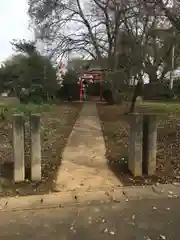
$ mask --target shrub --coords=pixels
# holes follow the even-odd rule
[[[107,103],[111,105],[112,104],[114,104],[114,100],[112,92],[110,89],[105,89],[107,90],[104,90],[102,94],[104,99]]]
[[[75,83],[65,83],[64,85],[57,90],[56,95],[56,96],[58,99],[71,101],[75,100],[79,100],[79,94],[80,88],[79,84]]]
[[[169,100],[173,99],[174,95],[174,92],[170,89],[169,88],[169,87],[161,83],[162,84],[157,84],[158,83],[154,84],[145,84],[144,87],[144,92],[143,96],[145,100]]]

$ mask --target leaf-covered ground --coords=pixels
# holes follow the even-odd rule
[[[0,196],[9,195],[7,196],[46,193],[54,191],[54,184],[56,177],[56,173],[61,164],[62,153],[72,129],[75,122],[77,118],[81,108],[81,104],[75,103],[62,103],[62,104],[36,108],[34,112],[41,112],[41,131],[42,153],[42,182],[38,184],[29,181],[30,177],[30,165],[29,130],[28,113],[33,111],[35,109],[19,109],[24,111],[26,118],[25,144],[26,178],[26,182],[19,184],[13,184],[12,178],[13,178],[12,138],[12,114],[13,110],[8,112],[12,112],[6,116],[6,119],[0,119],[0,165],[1,169],[0,182]]]
[[[156,175],[152,177],[144,176],[142,178],[138,177],[135,178],[129,173],[127,165],[128,157],[128,147],[129,125],[128,116],[124,114],[127,110],[125,105],[117,106],[109,106],[102,104],[97,105],[98,110],[104,137],[106,146],[106,154],[108,161],[109,167],[120,180],[124,185],[134,185],[149,184],[153,183],[157,181],[163,183],[167,183],[176,182],[180,181],[180,117],[179,113],[175,114],[165,115],[159,116],[160,121],[158,126],[157,153],[157,170]]]

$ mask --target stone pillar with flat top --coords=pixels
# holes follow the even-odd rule
[[[129,145],[129,152],[128,167],[133,176],[142,176],[142,153],[143,135],[143,117],[141,114],[135,113],[130,115],[130,126]]]
[[[13,151],[14,169],[14,181],[15,183],[22,182],[25,180],[25,170],[24,151],[24,118],[23,114],[13,114],[13,136]]]
[[[41,179],[41,145],[40,128],[40,118],[41,118],[40,114],[31,114],[30,119],[30,125],[31,147],[31,180],[34,181],[40,181]]]
[[[149,175],[154,175],[156,171],[156,163],[157,145],[157,116],[153,115],[144,115],[143,126],[143,172]]]

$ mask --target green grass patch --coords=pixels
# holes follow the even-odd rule
[[[171,114],[175,115],[178,114],[179,116],[180,112],[180,103],[176,103],[168,102],[170,103],[151,101],[143,101],[143,102],[137,105],[137,112],[160,114],[167,114],[167,115]]]
[[[8,117],[15,113],[22,113],[26,116],[27,116],[32,113],[37,113],[48,112],[52,110],[53,105],[49,104],[36,104],[31,103],[27,104],[12,104],[4,106],[0,106],[0,117],[1,121],[3,119],[9,118]]]

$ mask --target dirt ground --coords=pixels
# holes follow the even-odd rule
[[[151,184],[157,181],[163,183],[180,182],[180,115],[160,116],[160,119],[158,127],[157,152],[157,168],[156,175],[152,177],[143,176],[142,178],[138,177],[134,178],[128,170],[127,162],[128,158],[128,141],[129,127],[128,116],[123,114],[127,111],[127,105],[124,104],[122,105],[109,106],[104,104],[97,104],[102,129],[106,146],[106,156],[108,160],[109,167],[120,180],[124,185],[146,185]]]
[[[54,179],[56,179],[56,174],[57,170],[61,164],[61,157],[63,150],[66,145],[69,136],[72,130],[74,124],[76,120],[81,109],[82,105],[78,103],[64,103],[57,105],[53,105],[50,110],[46,112],[42,112],[41,123],[41,131],[42,153],[42,182],[37,184],[29,181],[30,177],[30,163],[29,132],[29,124],[26,120],[25,143],[25,150],[26,172],[26,183],[14,184],[12,180],[13,178],[12,143],[12,119],[10,116],[8,119],[0,121],[0,173],[1,171],[0,180],[0,196],[12,196],[17,195],[38,194],[42,194],[54,191]]]

